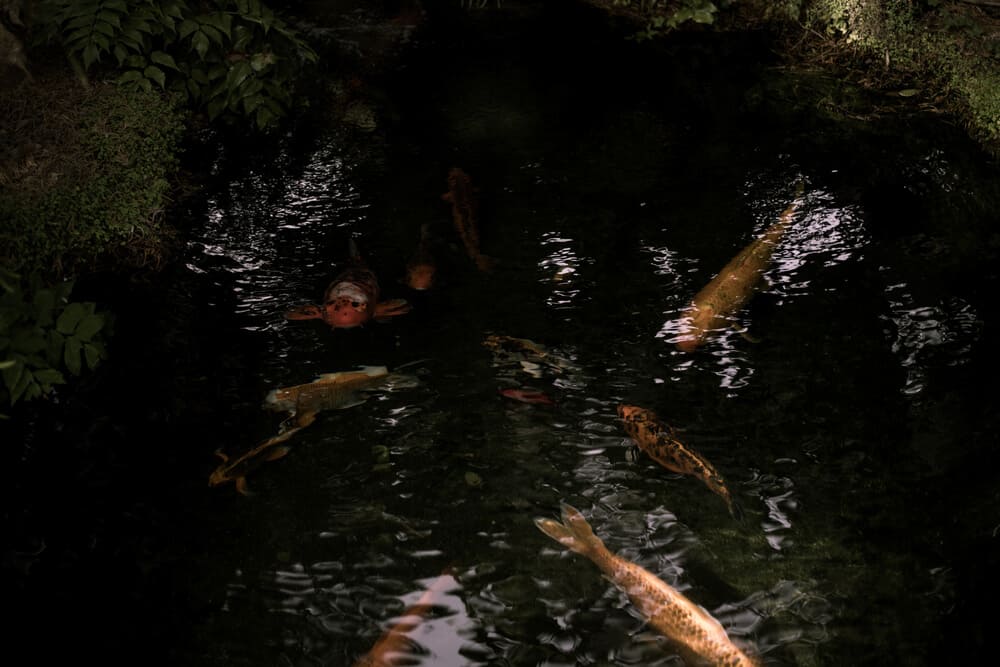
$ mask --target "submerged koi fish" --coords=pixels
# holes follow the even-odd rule
[[[681,442],[672,428],[658,419],[653,411],[633,405],[618,405],[617,414],[623,421],[626,432],[650,458],[669,470],[700,479],[708,488],[724,500],[731,515],[740,521],[743,515],[742,510],[731,494],[724,479],[707,459]]]
[[[364,324],[373,319],[380,320],[409,312],[410,306],[404,299],[395,299],[383,302],[378,301],[380,292],[377,278],[362,258],[353,239],[349,241],[350,260],[348,266],[336,276],[325,292],[323,306],[309,304],[293,308],[285,313],[285,318],[291,320],[321,319],[333,328],[353,328]]]
[[[413,290],[426,290],[432,288],[435,282],[437,267],[435,259],[430,249],[429,225],[425,223],[421,228],[420,240],[416,250],[407,263],[406,270],[406,276],[403,282]]]
[[[246,479],[247,474],[264,462],[276,460],[287,454],[291,450],[288,446],[274,447],[314,422],[319,412],[334,409],[346,409],[361,404],[365,399],[360,393],[374,388],[390,378],[385,366],[367,366],[355,371],[345,371],[323,374],[312,382],[273,390],[265,396],[264,407],[271,410],[290,413],[282,425],[279,434],[269,439],[232,461],[220,451],[215,452],[224,462],[210,475],[209,486],[214,486],[230,481],[235,481],[237,491],[244,495],[249,495]]]
[[[399,658],[414,654],[413,647],[414,641],[409,635],[435,607],[435,600],[442,593],[455,586],[456,582],[449,567],[430,584],[415,604],[407,608],[397,622],[385,632],[370,650],[353,663],[353,667],[390,667],[398,663]]]
[[[450,170],[447,179],[448,191],[442,195],[442,199],[452,204],[453,223],[463,242],[468,256],[481,271],[488,271],[492,269],[494,263],[493,259],[481,253],[478,225],[478,201],[471,183],[471,179],[465,171],[457,167]]]
[[[757,663],[731,641],[722,625],[704,609],[644,568],[611,553],[578,510],[566,504],[561,505],[562,522],[546,518],[536,518],[535,523],[544,533],[572,551],[587,557],[620,589],[626,593],[632,602],[647,619],[650,625],[670,639],[712,665],[731,667],[757,667]]]
[[[509,355],[511,349],[518,354],[532,357],[541,363],[545,364],[557,372],[570,371],[576,371],[580,369],[567,359],[551,352],[543,346],[528,339],[496,334],[490,334],[484,340],[483,345],[490,349],[497,355]]]
[[[288,439],[304,426],[298,426],[287,429],[278,435],[268,439],[237,458],[232,460],[220,450],[216,450],[216,454],[224,462],[209,476],[209,486],[216,486],[232,480],[235,484],[237,491],[243,495],[250,495],[247,485],[246,476],[264,462],[273,461],[283,457],[291,450],[288,446],[274,447],[275,445]]]
[[[526,388],[506,388],[498,390],[500,394],[505,397],[525,403],[532,404],[555,405],[554,400],[542,391]]]
[[[704,342],[711,331],[724,327],[747,302],[754,293],[771,261],[774,250],[787,231],[801,202],[797,198],[781,215],[778,221],[771,226],[759,237],[744,248],[702,289],[694,297],[691,304],[683,313],[680,320],[683,331],[675,345],[684,352],[693,352]],[[797,187],[796,197],[801,195],[804,186],[800,183]]]

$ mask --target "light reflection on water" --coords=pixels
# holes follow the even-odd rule
[[[406,256],[413,243],[412,228],[400,239],[370,223],[384,185],[365,182],[332,141],[323,143],[277,195],[253,197],[260,184],[250,177],[212,200],[203,235],[190,247],[190,271],[230,288],[241,327],[261,337],[281,372],[303,372],[281,355],[340,371],[372,339],[403,359],[428,358],[418,388],[384,392],[345,413],[324,416],[304,433],[285,461],[254,473],[271,480],[270,492],[295,507],[277,536],[244,546],[263,564],[231,567],[224,610],[236,624],[267,610],[248,646],[274,646],[285,664],[341,665],[364,653],[445,565],[454,566],[455,584],[411,637],[420,650],[412,664],[682,665],[675,648],[647,626],[628,601],[587,559],[569,552],[536,531],[531,518],[556,515],[560,501],[579,507],[611,550],[643,566],[707,609],[739,643],[761,654],[768,665],[823,664],[823,656],[868,615],[893,616],[869,601],[892,599],[934,622],[954,583],[938,569],[898,589],[877,575],[914,556],[858,544],[858,533],[880,492],[855,486],[861,468],[874,479],[904,474],[872,460],[901,429],[889,424],[872,439],[856,431],[853,404],[876,413],[885,403],[881,380],[869,387],[852,345],[830,344],[845,377],[816,378],[830,394],[814,401],[801,379],[814,373],[812,352],[792,344],[769,357],[742,334],[769,336],[760,305],[782,311],[813,300],[824,276],[837,272],[856,277],[873,244],[862,208],[812,176],[799,217],[778,248],[759,295],[695,356],[675,350],[676,317],[710,276],[708,240],[684,246],[656,217],[629,240],[614,210],[596,210],[585,225],[562,209],[535,209],[580,177],[519,141],[517,160],[526,182],[493,186],[491,252],[512,260],[492,275],[457,274],[446,288],[423,295],[412,315],[348,335],[280,322],[283,306],[311,295],[343,257],[334,240],[363,234],[374,249]],[[887,311],[852,313],[869,321],[888,316],[896,327],[891,349],[908,376],[902,394],[920,393],[930,367],[966,363],[979,336],[979,316],[962,297],[927,301],[890,267],[884,270]],[[683,439],[713,461],[747,512],[738,524],[705,486],[636,455],[614,412],[623,400],[650,406],[689,428]],[[775,176],[739,177],[742,209],[714,222],[734,254],[784,209],[798,170],[775,167]],[[537,128],[534,114],[509,115],[491,97],[489,110],[459,116],[458,135],[492,136],[483,124],[507,122],[522,140]],[[547,347],[547,359],[491,351],[481,344],[488,333],[526,336]],[[543,390],[554,405],[523,404],[498,395],[498,388]],[[676,191],[658,202],[652,191],[644,210],[676,204]],[[849,341],[861,351],[887,343],[876,336]],[[424,164],[392,179],[423,179]],[[844,407],[836,400],[848,394],[861,397]],[[630,301],[635,294],[654,295],[641,305]],[[540,315],[521,307],[537,299]],[[596,149],[589,166],[603,163]]]

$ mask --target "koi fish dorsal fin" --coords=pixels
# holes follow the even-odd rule
[[[384,366],[361,366],[358,370],[352,371],[340,371],[320,374],[313,382],[329,382],[335,380],[340,377],[360,373],[372,377],[380,377],[388,374],[388,369]]]

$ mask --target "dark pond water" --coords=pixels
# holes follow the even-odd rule
[[[567,552],[534,527],[535,517],[556,517],[563,501],[580,509],[611,551],[641,565],[708,610],[736,642],[768,665],[953,664],[985,657],[996,614],[998,365],[997,249],[998,170],[941,119],[913,115],[842,123],[782,112],[780,75],[759,68],[761,52],[733,37],[660,47],[624,41],[597,22],[567,29],[558,14],[506,14],[460,23],[432,23],[370,90],[381,124],[375,132],[312,124],[265,148],[231,144],[212,157],[211,176],[181,260],[157,286],[121,286],[108,298],[120,312],[114,358],[73,401],[35,408],[22,423],[3,427],[23,444],[4,443],[8,651],[42,660],[183,665],[351,665],[446,567],[454,578],[413,636],[427,665],[679,665],[682,659],[589,560]],[[237,455],[278,432],[281,416],[261,409],[267,391],[361,365],[398,368],[412,380],[377,389],[360,406],[325,413],[290,440],[290,455],[254,470],[246,498],[229,485],[208,488],[217,449]],[[797,180],[806,184],[799,218],[777,250],[766,286],[738,316],[752,339],[727,329],[691,355],[675,349],[676,319],[696,291],[789,205]],[[286,307],[316,299],[344,261],[353,237],[381,279],[384,296],[410,299],[414,311],[391,321],[338,331],[281,318]],[[652,408],[723,474],[746,517],[739,523],[704,485],[637,454],[614,411],[620,402]],[[482,250],[498,260],[492,272],[480,272],[463,256],[443,194],[449,169],[458,166],[479,186]],[[441,283],[429,292],[413,292],[398,282],[425,226],[438,241]],[[564,360],[559,364],[495,353],[483,344],[490,334],[530,339]],[[543,391],[554,405],[520,403],[497,392],[520,387]]]

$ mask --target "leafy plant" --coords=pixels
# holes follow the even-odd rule
[[[0,365],[0,375],[3,381],[0,391],[0,398],[12,406],[20,400],[31,400],[50,394],[56,385],[67,383],[64,370],[75,376],[81,375],[85,368],[93,369],[107,356],[103,341],[110,327],[108,315],[97,311],[95,302],[69,302],[74,283],[67,281],[51,287],[42,286],[37,278],[31,279],[29,288],[24,291],[16,281],[17,275],[0,271]]]
[[[170,91],[179,95],[192,107],[206,113],[211,120],[249,118],[261,129],[273,126],[291,107],[294,83],[305,65],[317,62],[317,54],[295,31],[259,0],[208,0],[191,6],[182,0],[42,0],[41,22],[49,27],[46,37],[60,41],[75,69],[83,75],[99,67],[115,70],[118,84],[129,88]]]

